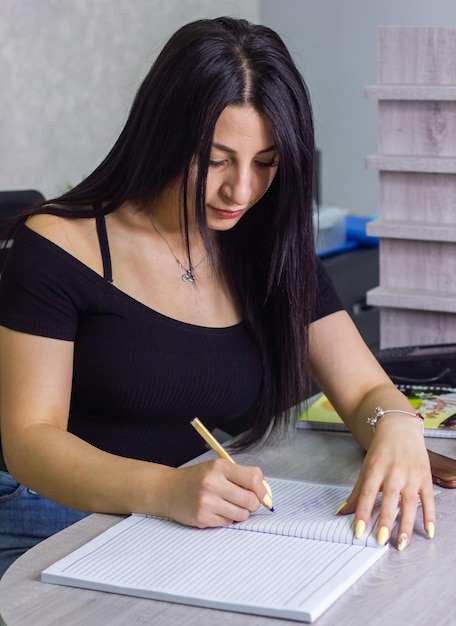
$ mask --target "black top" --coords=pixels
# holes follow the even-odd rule
[[[25,226],[18,233],[8,257],[0,282],[0,324],[16,331],[74,342],[73,382],[68,430],[102,450],[125,456],[176,466],[205,451],[204,442],[188,423],[195,414],[211,429],[217,426],[229,430],[230,422],[248,414],[258,395],[262,378],[261,362],[254,342],[243,322],[227,328],[203,327],[177,321],[155,311],[116,288],[111,282],[111,265],[104,218],[100,218],[98,228],[105,276],[102,277],[58,246]],[[323,267],[319,262],[319,294],[315,320],[343,308]]]

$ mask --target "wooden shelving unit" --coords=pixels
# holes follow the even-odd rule
[[[380,308],[380,347],[456,342],[456,27],[388,27],[378,28],[378,84],[366,87],[365,96],[378,102],[378,154],[366,157],[366,168],[378,171],[380,184],[379,219],[368,223],[367,234],[380,237],[379,260],[379,286],[367,292],[367,303]]]

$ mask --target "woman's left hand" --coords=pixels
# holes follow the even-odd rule
[[[413,414],[415,409],[390,379],[365,344],[349,315],[343,310],[311,323],[309,353],[313,377],[319,387],[327,396],[358,442],[367,452],[357,481],[345,506],[340,510],[339,514],[355,513],[355,535],[361,536],[366,529],[379,493],[382,493],[379,522],[376,531],[379,544],[385,544],[390,538],[398,508],[400,508],[400,521],[396,541],[401,551],[410,543],[419,502],[421,500],[424,528],[429,537],[433,537],[435,525],[434,497],[430,464],[420,422]],[[384,414],[377,422],[375,436],[367,420],[378,406],[393,413]]]
[[[429,459],[425,445],[421,425],[412,416],[384,415],[378,423],[375,434],[365,458],[357,481],[346,505],[341,509],[340,514],[355,513],[355,536],[362,536],[372,513],[378,494],[382,493],[379,518],[376,532],[378,544],[384,545],[390,538],[398,507],[400,511],[400,520],[396,540],[398,549],[402,550],[410,543],[419,504],[421,500],[424,530],[431,539],[434,535],[435,523],[434,494]]]

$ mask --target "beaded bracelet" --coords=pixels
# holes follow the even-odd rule
[[[403,410],[394,409],[388,410],[384,410],[379,406],[375,408],[375,412],[374,416],[368,418],[367,423],[372,426],[375,434],[376,424],[380,418],[386,414],[391,413],[396,413],[405,414],[413,417],[418,419],[422,427],[423,433],[424,435],[424,418],[419,412],[415,413]]]

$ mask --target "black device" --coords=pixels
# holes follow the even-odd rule
[[[444,385],[456,387],[456,343],[440,344],[398,347],[385,349],[375,352],[375,356],[392,380],[396,383],[410,383],[432,385]]]

